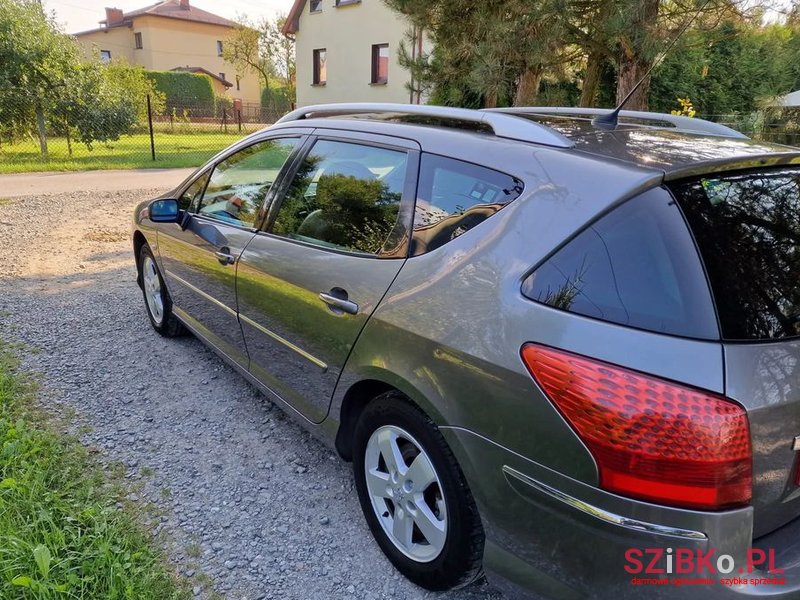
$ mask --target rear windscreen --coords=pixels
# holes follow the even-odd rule
[[[693,232],[707,270],[717,306],[723,337],[729,340],[772,340],[800,335],[800,168],[775,171],[710,177],[673,186],[673,190]]]

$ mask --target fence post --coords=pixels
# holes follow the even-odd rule
[[[224,133],[228,134],[227,127],[227,112],[226,108],[223,107],[222,116]]]
[[[242,129],[242,120],[241,109],[237,109],[238,132],[241,133]]]
[[[156,157],[154,141],[154,137],[153,122],[152,113],[151,98],[149,94],[147,96],[147,108],[149,131],[151,152],[152,160],[155,161]]]

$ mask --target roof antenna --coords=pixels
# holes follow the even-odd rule
[[[592,119],[592,124],[599,129],[610,130],[614,130],[618,125],[620,112],[632,96],[641,86],[657,66],[659,66],[668,53],[704,10],[711,0],[705,0],[696,13],[688,19],[668,45],[654,61],[650,67],[614,110],[606,114],[600,115]]]

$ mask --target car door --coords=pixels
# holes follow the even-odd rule
[[[236,363],[247,369],[249,360],[237,313],[235,280],[236,262],[242,251],[255,234],[255,225],[263,213],[266,199],[292,154],[302,143],[302,135],[286,135],[259,141],[238,149],[218,162],[194,184],[203,188],[191,196],[193,204],[181,226],[175,225],[159,233],[159,251],[176,315]]]
[[[307,145],[308,151],[271,205],[266,230],[256,234],[240,258],[237,282],[240,321],[251,358],[250,373],[314,423],[324,420],[340,372],[362,328],[400,270],[407,256],[419,160],[419,147],[415,142],[341,132],[319,136]]]

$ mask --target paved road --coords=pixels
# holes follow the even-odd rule
[[[0,198],[47,195],[72,192],[108,192],[156,188],[162,191],[171,189],[189,176],[194,169],[141,169],[137,170],[118,170],[75,172],[53,172],[0,175]]]
[[[350,467],[291,421],[193,337],[164,340],[151,329],[135,279],[128,225],[134,204],[170,187],[181,175],[162,174],[157,185],[151,173],[60,175],[58,180],[80,188],[99,178],[127,184],[134,177],[161,188],[130,191],[85,191],[0,199],[0,241],[6,260],[0,261],[0,338],[24,344],[23,366],[41,374],[45,410],[74,415],[71,429],[105,461],[119,461],[131,486],[130,500],[139,504],[144,497],[163,511],[146,524],[164,546],[179,573],[188,578],[197,598],[210,598],[212,589],[232,600],[271,598],[283,600],[422,600],[499,600],[500,596],[484,583],[444,595],[426,593],[398,575],[381,553],[362,518]],[[9,195],[2,177],[0,197]]]

